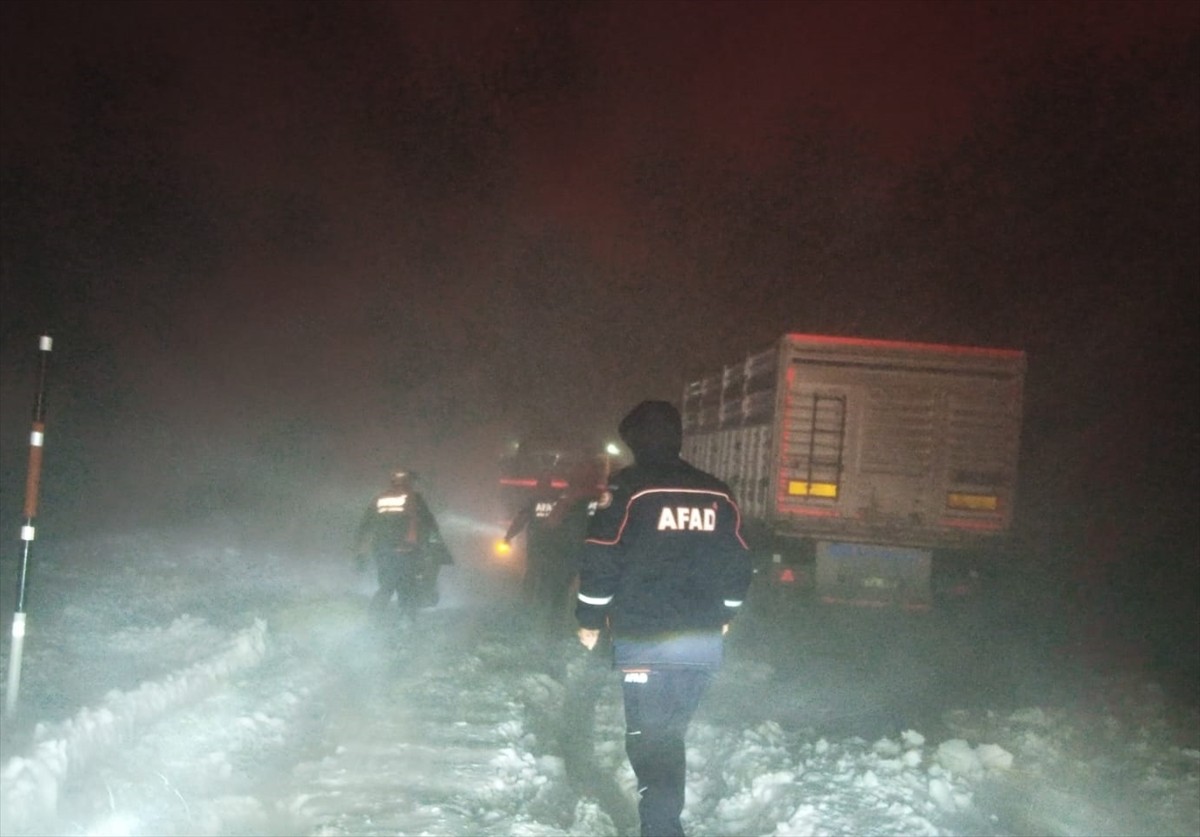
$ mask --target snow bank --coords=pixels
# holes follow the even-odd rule
[[[223,650],[208,659],[156,681],[147,682],[130,692],[111,691],[99,708],[84,707],[72,718],[58,724],[38,724],[34,734],[35,744],[30,755],[14,757],[7,762],[0,773],[0,833],[20,833],[53,815],[57,807],[59,789],[72,773],[83,769],[95,753],[119,743],[176,708],[199,699],[230,679],[236,673],[260,664],[267,650],[267,624],[258,618],[253,625],[232,636]]]
[[[1013,757],[997,745],[986,744],[973,747],[963,740],[947,742],[930,751],[922,734],[909,730],[894,738],[883,738],[872,744],[862,739],[806,741],[768,721],[733,738],[730,732],[700,724],[694,728],[689,751],[688,805],[684,816],[696,833],[766,833],[778,837],[879,833],[942,835],[947,817],[967,812],[974,817],[973,792],[976,783],[993,771],[1009,770]],[[705,767],[714,762],[722,765],[718,780]]]

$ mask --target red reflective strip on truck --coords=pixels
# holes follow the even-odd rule
[[[997,357],[1016,358],[1023,356],[1023,352],[1019,350],[913,342],[831,336],[825,335],[789,334],[787,339],[813,344],[878,348],[904,349],[962,355],[966,354]]]
[[[538,479],[518,478],[500,478],[499,483],[503,485],[522,487],[537,487],[539,483]],[[560,489],[564,489],[568,487],[569,483],[561,479],[552,479],[549,484],[551,488]]]
[[[795,379],[795,366],[789,366],[786,371],[786,386],[787,392],[782,400],[782,407],[781,420],[779,424],[781,437],[780,442],[780,452],[789,450],[790,408],[790,395]],[[788,493],[788,478],[786,474],[781,472],[778,476],[780,482],[777,486],[776,507],[780,509],[791,499]]]

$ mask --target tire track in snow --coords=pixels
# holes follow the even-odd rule
[[[512,645],[497,643],[495,626],[487,624],[491,615],[476,612],[434,611],[424,613],[415,627],[392,625],[358,631],[330,650],[330,670],[319,701],[326,707],[323,757],[297,767],[289,808],[302,832],[320,835],[422,833],[445,834],[566,834],[553,822],[572,819],[565,778],[552,761],[534,755],[520,694],[526,673],[518,669]]]

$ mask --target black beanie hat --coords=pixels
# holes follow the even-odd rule
[[[680,414],[673,405],[665,401],[648,400],[642,402],[626,415],[619,425],[618,432],[638,461],[670,459],[678,456],[682,446],[682,422]]]

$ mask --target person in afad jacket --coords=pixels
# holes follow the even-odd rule
[[[537,626],[549,635],[572,631],[571,607],[574,598],[571,589],[578,572],[579,553],[584,541],[589,520],[595,509],[601,476],[598,464],[593,460],[584,460],[571,469],[564,489],[549,489],[549,478],[543,479],[538,492],[517,512],[504,536],[504,542],[509,543],[523,532],[526,539],[526,565],[523,581],[523,591]]]
[[[536,606],[539,602],[547,567],[557,560],[560,546],[557,529],[558,520],[554,513],[566,494],[565,489],[552,487],[550,475],[540,477],[531,497],[517,510],[502,539],[507,545],[524,533],[525,539],[525,566],[522,578],[522,593],[527,603]]]
[[[666,401],[644,401],[621,421],[618,433],[634,455],[635,463],[614,475],[599,502],[582,551],[576,611],[580,641],[592,650],[603,628],[611,633],[614,666],[622,672],[627,754],[638,783],[641,835],[657,837],[681,836],[685,783],[685,736],[690,720],[723,659],[723,634],[743,603],[753,575],[749,552],[741,535],[741,513],[727,485],[681,459],[682,425],[679,412]]]
[[[376,615],[383,613],[395,595],[402,613],[413,615],[418,608],[436,605],[438,600],[437,577],[441,566],[453,563],[442,539],[436,520],[422,496],[415,488],[415,475],[406,469],[392,473],[389,489],[376,496],[365,512],[355,537],[355,556],[358,569],[364,569],[369,556],[375,562],[379,587],[372,599],[370,609]]]

